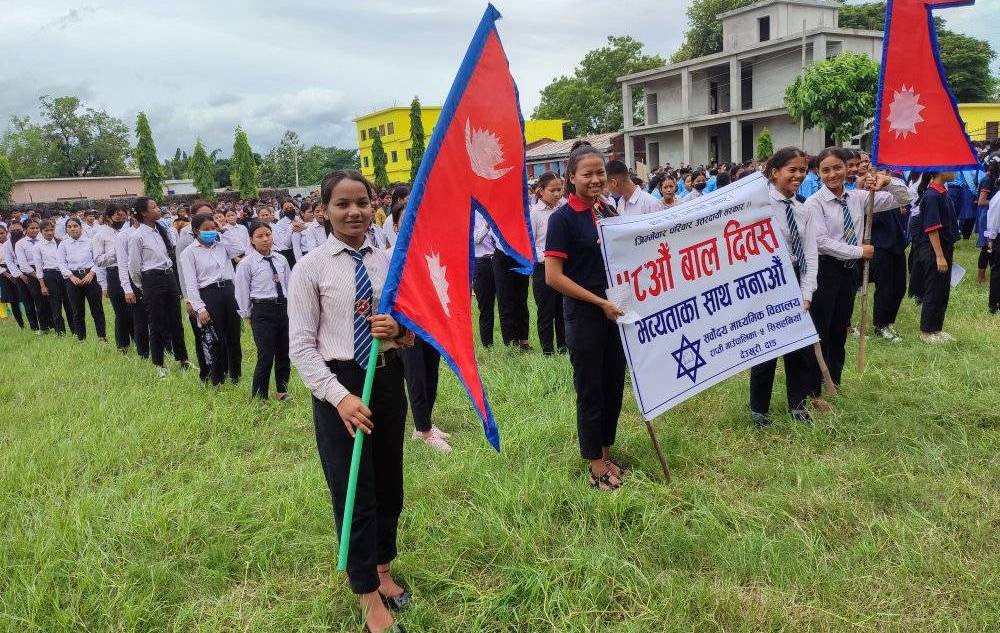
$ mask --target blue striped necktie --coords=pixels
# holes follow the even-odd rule
[[[843,235],[845,242],[850,245],[855,246],[859,245],[855,226],[847,201],[847,193],[845,190],[843,197],[840,201],[843,213],[843,226],[844,230]]]
[[[361,252],[348,250],[355,263],[355,285],[356,289],[354,309],[354,358],[361,367],[366,368],[368,364],[368,359],[372,345],[371,326],[367,318],[373,314],[372,302],[373,298],[373,290],[369,276],[363,262],[363,253],[369,251],[371,247],[363,247]]]
[[[784,199],[786,220],[788,225],[792,250],[800,270],[800,274],[804,274],[806,270],[806,265],[800,232],[795,218],[792,201],[789,199]]]

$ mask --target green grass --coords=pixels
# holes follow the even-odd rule
[[[666,487],[631,395],[627,396],[617,448],[636,470],[615,495],[588,490],[575,438],[574,398],[567,359],[495,350],[482,353],[481,365],[505,446],[499,455],[490,450],[460,386],[445,368],[436,419],[453,436],[454,453],[445,457],[406,440],[406,492],[397,575],[414,589],[415,607],[400,618],[410,631],[619,631],[623,632],[808,631],[996,632],[1000,623],[1000,319],[986,315],[984,291],[970,277],[954,292],[946,326],[960,341],[932,348],[917,342],[916,309],[907,299],[899,328],[907,341],[892,347],[873,340],[863,381],[853,369],[855,340],[837,409],[806,426],[782,419],[762,432],[747,420],[747,375],[734,378],[670,411],[655,422],[675,479]],[[216,392],[200,385],[194,372],[156,381],[152,366],[107,346],[21,333],[10,320],[0,323],[0,540],[0,630],[22,632],[105,631],[360,631],[357,603],[335,568],[336,547],[328,495],[317,459],[308,395],[295,378],[293,403],[250,403],[248,382]],[[957,259],[975,275],[975,252],[964,243]],[[252,343],[246,331],[246,378],[252,370]],[[771,412],[785,407],[780,385]]]

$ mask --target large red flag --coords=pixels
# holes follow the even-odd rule
[[[381,301],[380,312],[389,313],[438,350],[462,382],[482,420],[487,439],[499,450],[499,435],[485,395],[474,352],[470,287],[474,258],[472,234],[476,210],[483,214],[509,255],[521,264],[520,272],[529,273],[535,261],[528,211],[524,131],[517,90],[494,23],[501,15],[489,4],[463,61],[437,123],[410,194]]]
[[[886,10],[885,33],[873,139],[873,162],[879,166],[914,170],[959,169],[979,166],[977,155],[967,135],[958,113],[956,101],[948,88],[940,58],[931,9],[973,4],[974,0],[941,1],[927,0],[888,0]]]

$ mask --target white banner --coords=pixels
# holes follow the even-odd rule
[[[627,316],[619,321],[622,340],[630,370],[635,398],[647,421],[711,386],[754,365],[814,343],[818,338],[810,316],[804,312],[803,300],[786,245],[770,208],[767,180],[759,173],[710,194],[655,214],[611,218],[600,222],[598,229],[608,277],[609,299],[620,302]]]

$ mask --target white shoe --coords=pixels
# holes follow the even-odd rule
[[[952,342],[956,340],[954,336],[946,332],[942,331],[936,334],[945,342]]]
[[[878,329],[877,332],[878,336],[883,339],[891,343],[901,343],[903,339],[894,332],[888,326]]]
[[[936,333],[930,333],[920,332],[920,338],[922,342],[929,344],[941,344],[947,342]]]
[[[448,443],[441,437],[436,435],[431,432],[425,436],[418,431],[414,431],[412,438],[413,440],[422,442],[438,451],[446,454],[451,452],[452,449]]]
[[[158,380],[159,379],[165,379],[168,375],[168,370],[164,367],[157,367],[156,372]]]
[[[888,324],[887,328],[891,333],[901,338],[901,337],[897,330],[896,329],[896,325],[897,324],[893,323],[889,325]]]
[[[451,434],[444,431],[435,425],[432,425],[431,432],[432,434],[437,436],[443,439],[449,439],[451,436]]]

